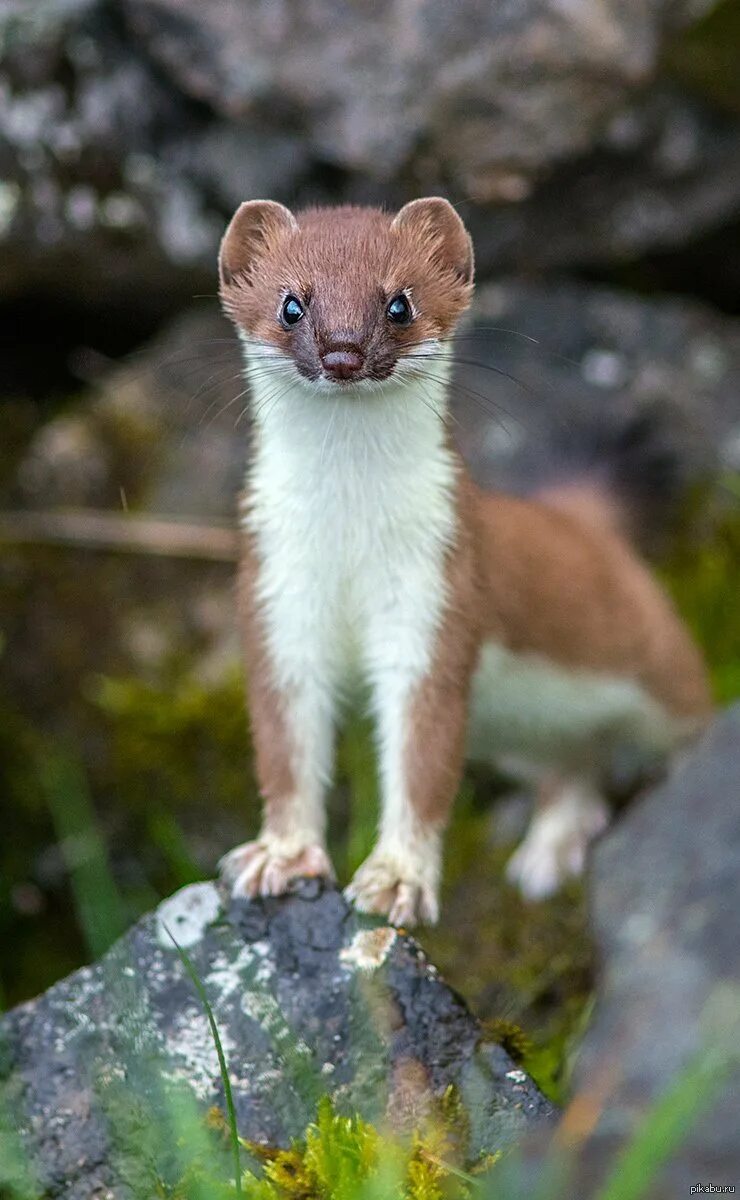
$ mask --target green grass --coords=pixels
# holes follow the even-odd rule
[[[740,591],[740,476],[729,476],[726,481],[727,507],[721,516],[708,524],[702,537],[678,547],[662,570],[662,575],[682,615],[689,625],[704,653],[710,669],[715,697],[719,703],[728,703],[740,697],[740,607],[736,601]]]

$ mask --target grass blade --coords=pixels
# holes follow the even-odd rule
[[[40,761],[39,768],[41,782],[52,817],[71,883],[79,924],[92,958],[99,958],[125,930],[125,917],[122,903],[112,878],[104,843],[99,831],[85,773],[73,754],[58,750],[49,753]]]
[[[191,960],[184,949],[179,944],[169,929],[165,925],[165,930],[173,943],[187,973],[193,983],[208,1019],[219,1062],[220,1073],[224,1091],[232,1152],[234,1162],[235,1188],[237,1197],[242,1197],[240,1150],[240,1145],[234,1101],[224,1052],[214,1013],[202,982]]]
[[[659,1169],[681,1142],[699,1113],[706,1108],[717,1094],[729,1068],[726,1059],[722,1060],[717,1055],[708,1053],[700,1062],[690,1066],[655,1104],[634,1136],[618,1157],[615,1168],[594,1200],[640,1200],[647,1195]]]

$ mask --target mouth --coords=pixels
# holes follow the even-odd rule
[[[349,378],[341,379],[322,373],[317,380],[321,391],[332,394],[344,394],[351,395],[355,393],[367,393],[376,391],[389,381],[394,374],[394,369],[390,368],[386,373],[371,373],[363,372]]]
[[[353,375],[339,377],[326,371],[322,371],[319,377],[322,382],[327,384],[332,388],[346,389],[368,381],[368,376],[363,372],[359,372]]]
[[[396,372],[396,362],[384,364],[365,364],[360,368],[352,372],[345,372],[340,374],[322,368],[319,373],[318,379],[332,390],[339,389],[349,389],[363,385],[367,387],[377,386],[389,380]]]

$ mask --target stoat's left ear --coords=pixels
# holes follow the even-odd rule
[[[454,208],[446,199],[439,197],[430,197],[412,201],[405,205],[394,218],[391,228],[417,235],[431,244],[433,254],[456,273],[466,283],[472,283],[474,264],[472,241],[460,217]]]
[[[290,210],[281,204],[270,200],[253,200],[241,204],[228,226],[221,243],[219,254],[219,269],[222,285],[228,286],[240,275],[248,279],[258,258],[267,246],[282,235],[295,232],[298,228],[297,222]]]

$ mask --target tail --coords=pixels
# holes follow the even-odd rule
[[[639,412],[626,422],[604,421],[601,413],[598,425],[587,422],[555,439],[549,453],[546,474],[531,492],[541,502],[589,525],[622,533],[647,551],[655,551],[675,528],[692,492],[711,475],[711,467],[701,438],[694,435],[675,407],[652,406]]]

